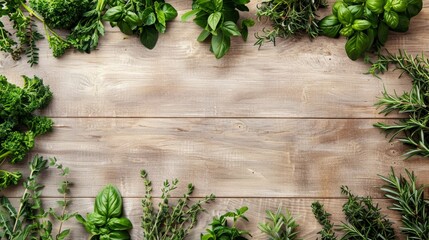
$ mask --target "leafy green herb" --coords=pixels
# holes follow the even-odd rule
[[[339,231],[345,234],[341,239],[392,239],[390,240],[396,239],[396,237],[392,226],[393,224],[387,217],[381,214],[381,209],[378,205],[373,203],[372,198],[368,197],[361,197],[353,195],[347,187],[343,186],[341,189],[343,195],[347,196],[348,200],[343,206],[343,210],[347,222],[343,222],[339,227]],[[312,204],[313,211],[319,223],[323,225],[323,230],[319,232],[323,239],[337,239],[333,230],[333,226],[329,219],[330,214],[325,211],[320,203],[317,202]]]
[[[24,53],[27,56],[28,62],[31,66],[38,63],[39,58],[38,55],[38,49],[36,45],[36,42],[44,38],[38,31],[34,21],[36,19],[43,23],[45,27],[45,32],[47,36],[53,36],[54,38],[48,37],[49,44],[54,50],[54,56],[59,56],[59,52],[55,50],[60,47],[64,48],[67,44],[67,42],[53,30],[48,25],[42,17],[29,6],[26,4],[26,0],[0,0],[0,18],[5,19],[7,18],[12,24],[13,31],[6,29],[4,23],[0,21],[0,50],[11,54],[12,58],[15,60],[19,60]],[[56,22],[60,19],[66,19],[65,15],[69,16],[64,13],[56,17]],[[62,11],[62,5],[59,5],[57,11]],[[40,10],[44,13],[44,7]],[[37,3],[35,6],[38,7]]]
[[[95,49],[98,45],[100,36],[104,36],[105,31],[104,26],[102,20],[107,4],[106,0],[97,0],[92,2],[92,7],[88,11],[83,14],[83,16],[78,23],[72,30],[70,34],[67,38],[68,42],[77,50],[83,52],[90,53],[90,51]]]
[[[69,183],[66,179],[61,183],[59,191],[63,196],[63,200],[58,203],[61,208],[61,213],[57,214],[54,209],[45,210],[40,197],[44,186],[38,183],[37,179],[43,171],[49,168],[49,161],[37,156],[30,162],[30,173],[23,185],[25,189],[20,201],[18,210],[12,205],[7,197],[0,197],[0,238],[5,239],[52,239],[63,240],[69,235],[70,229],[63,230],[62,225],[76,214],[68,213],[66,209],[70,202],[67,198],[69,191]],[[60,170],[62,176],[66,178],[69,173],[68,169],[57,163],[56,159],[51,159],[50,164]],[[53,225],[52,218],[59,222],[60,226],[57,233],[53,233]]]
[[[23,75],[24,83],[23,89],[7,81],[6,77],[0,75],[0,166],[8,161],[13,164],[22,161],[26,155],[34,146],[35,137],[44,134],[52,129],[53,121],[46,117],[33,115],[34,110],[45,108],[52,98],[52,93],[48,86],[43,85],[43,80],[35,76],[32,79]],[[6,170],[0,170],[0,189],[4,189],[13,184],[17,184],[22,175],[20,172],[10,172]]]
[[[322,230],[317,233],[321,236],[321,240],[335,240],[338,238],[337,237],[334,230],[334,225],[329,219],[331,215],[330,213],[326,212],[323,205],[319,202],[315,202],[311,204],[312,210],[312,211],[319,224],[323,226]]]
[[[192,10],[186,13],[182,16],[182,20],[185,21],[195,15],[194,22],[203,29],[197,39],[200,43],[211,38],[211,45],[210,49],[214,54],[217,59],[221,58],[229,51],[231,42],[231,37],[236,36],[242,36],[243,40],[246,41],[248,34],[248,27],[254,26],[254,21],[250,19],[245,19],[241,21],[241,27],[238,26],[238,22],[240,18],[239,11],[247,11],[250,9],[245,5],[251,1],[249,0],[193,0]]]
[[[401,214],[401,218],[403,225],[400,229],[407,237],[407,239],[412,239],[416,240],[418,239],[429,239],[429,223],[428,219],[429,207],[429,203],[425,200],[424,195],[425,186],[421,185],[417,187],[416,178],[413,172],[406,171],[408,179],[402,175],[396,176],[392,167],[391,173],[386,177],[380,176],[387,184],[380,189],[385,193],[385,197],[386,197],[394,201],[394,202],[390,209],[397,211]]]
[[[337,37],[341,34],[348,39],[345,48],[347,54],[350,59],[356,60],[365,54],[365,52],[372,50],[379,51],[387,40],[389,31],[404,32],[408,30],[411,18],[417,15],[422,10],[422,0],[365,0],[337,0],[332,7],[332,14],[321,20],[319,25],[322,34],[331,37]]]
[[[196,224],[198,215],[204,210],[202,205],[213,201],[216,197],[212,194],[190,205],[190,197],[194,190],[194,186],[191,184],[188,185],[188,191],[178,201],[176,205],[171,206],[169,202],[170,196],[170,192],[176,189],[179,182],[177,179],[171,181],[166,180],[162,189],[161,201],[158,205],[158,210],[154,209],[151,195],[152,189],[152,184],[149,180],[146,171],[142,170],[141,175],[145,185],[146,193],[142,203],[143,213],[141,226],[143,229],[143,238],[147,240],[180,240],[185,238],[189,232]]]
[[[91,0],[30,0],[30,6],[38,13],[43,17],[45,23],[49,26],[55,29],[70,29],[76,25],[81,18],[84,12],[86,12],[90,6]]]
[[[138,35],[142,44],[149,49],[153,49],[157,42],[159,33],[165,33],[168,21],[170,21],[177,17],[177,12],[174,7],[163,0],[143,1],[133,0],[129,1],[125,0],[116,0],[109,4],[109,8],[102,19],[109,21],[112,26],[118,26],[122,32],[128,35]]]
[[[427,97],[429,89],[429,60],[423,55],[413,57],[404,51],[399,51],[399,54],[394,54],[380,55],[377,61],[373,63],[369,71],[372,74],[382,73],[388,70],[389,64],[393,64],[398,69],[402,71],[402,74],[408,74],[412,79],[412,87],[410,91],[399,95],[395,92],[392,94],[384,90],[383,95],[375,105],[382,108],[381,113],[388,115],[392,112],[397,112],[407,114],[408,118],[404,119],[392,124],[379,122],[373,125],[393,135],[390,140],[396,139],[412,148],[404,154],[407,158],[418,155],[428,157],[429,155],[429,144],[428,140],[429,132],[428,128],[429,116],[429,111],[428,107],[429,101]]]
[[[234,212],[228,212],[224,214],[219,217],[214,217],[212,223],[210,223],[212,229],[206,229],[207,233],[205,234],[201,234],[201,240],[213,240],[220,239],[239,240],[243,240],[248,239],[244,236],[251,236],[249,232],[245,230],[242,230],[236,227],[236,224],[239,219],[244,219],[242,220],[248,221],[247,217],[245,217],[245,213],[248,209],[248,207],[244,206]],[[228,226],[228,221],[227,223],[228,218],[232,218],[232,226]]]
[[[326,0],[268,0],[262,2],[258,7],[257,15],[259,22],[264,17],[268,18],[272,24],[272,29],[262,29],[263,34],[261,35],[257,33],[256,36],[257,40],[255,44],[261,47],[264,42],[273,42],[274,45],[277,37],[286,39],[300,34],[305,33],[311,38],[316,38],[319,34],[318,20],[317,18],[316,11],[320,8],[327,6]]]
[[[77,213],[76,218],[85,228],[87,232],[91,234],[91,239],[124,239],[122,240],[131,239],[128,230],[132,228],[132,223],[128,218],[122,217],[122,210],[123,206],[122,202],[122,198],[117,188],[111,185],[108,185],[98,194],[95,200],[94,211],[93,213],[88,213],[86,219]]]
[[[295,219],[289,211],[286,211],[286,215],[282,213],[281,206],[275,213],[269,210],[266,211],[267,217],[268,222],[262,223],[259,224],[259,229],[264,233],[268,235],[270,240],[293,240],[298,239],[297,236],[298,232],[297,229],[299,225],[297,224]]]

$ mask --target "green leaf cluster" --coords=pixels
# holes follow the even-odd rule
[[[44,38],[37,30],[34,24],[31,16],[27,15],[23,9],[22,9],[25,4],[25,0],[0,0],[0,50],[10,54],[14,60],[19,60],[24,53],[28,58],[28,62],[31,66],[38,63],[38,49],[36,46],[36,42]],[[2,22],[7,18],[12,24],[11,29],[6,29],[5,24]]]
[[[422,0],[337,0],[332,7],[332,14],[321,20],[319,24],[322,34],[333,38],[341,35],[347,37],[347,42],[345,46],[346,53],[351,60],[356,60],[364,55],[368,50],[378,50],[387,42],[389,30],[400,32],[407,32],[410,24],[410,19],[418,14],[422,8]]]
[[[231,43],[231,37],[238,36],[242,36],[243,40],[246,41],[248,36],[248,28],[254,25],[254,21],[250,19],[245,19],[241,21],[241,27],[239,27],[238,22],[240,18],[239,11],[250,11],[246,5],[251,1],[249,0],[193,0],[192,10],[186,13],[182,16],[182,20],[185,21],[191,17],[195,16],[193,21],[203,29],[197,39],[200,43],[211,38],[211,44],[210,51],[214,54],[217,59],[221,58],[229,51]]]
[[[130,239],[130,235],[128,231],[133,227],[131,221],[127,218],[122,216],[122,209],[123,207],[122,198],[117,188],[111,185],[106,185],[96,197],[94,207],[94,212],[87,214],[86,219],[77,213],[76,219],[84,226],[87,232],[91,234],[90,239],[93,240],[102,240],[106,239],[115,240],[123,240]]]
[[[24,85],[22,88],[8,82],[6,77],[0,75],[0,166],[8,162],[13,164],[22,161],[30,150],[33,148],[36,136],[44,134],[52,129],[53,121],[46,117],[34,115],[33,112],[37,110],[46,107],[52,98],[52,93],[48,86],[44,85],[42,80],[35,75],[33,79],[23,75]],[[22,175],[20,172],[11,172],[0,169],[0,189],[4,189],[13,184],[17,184]]]
[[[177,188],[179,181],[175,179],[171,181],[166,180],[163,185],[161,199],[158,205],[158,209],[155,209],[153,205],[151,191],[152,193],[152,183],[148,178],[147,171],[141,170],[141,176],[145,185],[145,196],[142,203],[143,212],[141,226],[143,230],[143,239],[148,240],[181,240],[185,238],[197,222],[198,215],[204,210],[202,205],[214,201],[215,197],[213,194],[207,196],[203,199],[191,204],[190,197],[194,190],[194,186],[191,184],[188,185],[187,191],[182,197],[178,199],[177,203],[173,206],[170,202],[171,197],[170,193]]]
[[[266,211],[267,218],[268,222],[260,223],[258,227],[261,231],[269,236],[269,240],[298,240],[297,235],[298,233],[297,228],[300,226],[297,224],[295,219],[288,210],[284,215],[280,206],[275,213],[269,210]]]
[[[390,64],[392,64],[404,74],[410,76],[412,80],[412,87],[410,91],[399,94],[395,92],[389,94],[385,89],[375,106],[382,108],[380,113],[387,114],[394,112],[406,114],[407,117],[395,123],[387,123],[379,122],[373,125],[391,135],[390,141],[396,139],[412,148],[403,155],[408,158],[414,156],[420,156],[429,157],[429,111],[428,107],[429,101],[428,97],[429,87],[429,60],[423,55],[412,56],[404,51],[400,51],[396,54],[380,55],[377,61],[373,62],[369,72],[373,74],[380,72],[384,72],[388,70]]]
[[[418,186],[416,182],[416,177],[414,173],[405,169],[407,177],[401,175],[397,176],[392,168],[391,172],[387,177],[380,176],[382,180],[386,183],[381,189],[385,193],[385,197],[389,198],[394,202],[390,209],[399,212],[401,215],[401,219],[403,226],[400,227],[401,232],[406,235],[408,240],[429,239],[429,222],[428,218],[429,210],[429,204],[424,195],[425,190],[425,186],[422,185]]]
[[[272,29],[262,29],[262,35],[258,33],[254,36],[258,39],[255,44],[261,46],[266,42],[271,42],[275,44],[277,38],[283,38],[285,39],[302,34],[306,34],[311,38],[316,38],[319,34],[319,27],[316,12],[319,8],[323,8],[327,6],[326,0],[267,0],[269,1],[264,1],[258,6],[257,15],[259,22],[264,18],[270,19]]]
[[[66,178],[69,171],[61,165],[57,163],[56,159],[50,159],[50,162],[42,157],[36,156],[30,163],[30,173],[23,185],[25,190],[19,202],[20,204],[18,210],[13,206],[7,197],[0,197],[0,239],[22,240],[27,239],[63,240],[70,235],[70,229],[62,229],[63,223],[74,217],[75,213],[68,213],[66,209],[68,205],[69,201],[66,197],[69,191],[68,187],[70,183],[66,180],[61,183],[59,192],[64,196],[62,201],[58,202],[62,212],[58,215],[55,210],[51,208],[47,210],[43,207],[43,203],[41,197],[43,186],[38,181],[40,174],[50,167],[49,165],[54,166],[60,170],[62,176]],[[58,232],[54,233],[53,224],[59,222]],[[63,182],[67,182],[66,186]]]
[[[248,239],[244,236],[251,236],[249,232],[241,229],[236,226],[238,220],[242,219],[248,221],[247,217],[243,214],[247,213],[248,207],[244,206],[234,212],[228,212],[218,217],[214,217],[212,223],[210,223],[212,229],[206,229],[207,233],[205,234],[201,234],[201,240],[214,240],[218,239],[239,240],[244,240]],[[228,219],[232,219],[232,224],[230,227],[228,224]]]
[[[406,177],[401,175],[397,176],[392,168],[390,173],[386,176],[379,176],[386,184],[379,189],[386,194],[384,196],[393,202],[389,209],[396,211],[401,215],[402,225],[400,229],[403,236],[399,236],[394,232],[391,221],[385,216],[381,214],[379,206],[373,203],[371,197],[361,197],[353,195],[347,187],[342,186],[342,193],[347,196],[348,200],[343,206],[343,211],[346,217],[347,222],[340,225],[334,225],[329,219],[331,215],[325,211],[324,206],[318,202],[312,204],[313,213],[318,221],[324,228],[319,232],[321,240],[352,239],[379,239],[388,240],[403,239],[416,240],[429,239],[429,223],[428,219],[429,209],[429,203],[424,197],[425,185],[417,185],[417,179],[414,173],[406,170]],[[343,234],[342,238],[335,235],[334,227]]]
[[[338,230],[344,234],[340,239],[346,240],[347,239],[380,239],[391,240],[396,239],[393,227],[393,223],[384,215],[380,212],[381,208],[376,204],[374,204],[371,197],[362,197],[353,195],[347,187],[341,187],[342,194],[348,198],[346,203],[343,206],[343,212],[347,221],[338,226]],[[323,230],[319,232],[322,240],[337,239],[333,230],[333,225],[329,219],[330,214],[325,211],[322,204],[316,202],[312,204],[312,208],[318,222],[323,225]]]
[[[165,33],[168,22],[174,19],[178,15],[176,9],[171,4],[167,3],[163,0],[147,0],[143,1],[137,0],[112,0],[109,4],[109,8],[106,12],[103,18],[104,20],[109,21],[112,26],[118,26],[122,32],[128,35],[138,35],[142,44],[149,49],[153,49],[156,44],[160,33]]]
[[[84,12],[88,10],[91,5],[91,0],[30,0],[29,2],[31,7],[38,13],[43,17],[45,23],[52,28],[57,29],[70,29],[75,26],[81,18]]]

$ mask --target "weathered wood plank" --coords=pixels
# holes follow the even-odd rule
[[[340,197],[339,188],[344,183],[361,194],[374,194],[380,196],[377,190],[381,183],[376,175],[388,173],[390,165],[402,170],[404,166],[416,171],[424,183],[429,181],[427,173],[429,168],[424,159],[405,163],[400,155],[405,148],[399,143],[388,143],[380,131],[372,127],[373,120],[328,119],[324,120],[296,119],[112,119],[89,119],[85,118],[69,119],[55,119],[56,125],[53,133],[40,138],[34,153],[56,157],[72,170],[71,180],[77,185],[73,195],[80,198],[94,195],[104,184],[111,183],[118,185],[125,197],[133,197],[141,195],[144,191],[142,182],[139,178],[139,170],[144,168],[148,171],[156,186],[155,195],[159,196],[159,191],[162,181],[167,178],[177,177],[184,183],[193,182],[197,187],[196,196],[201,197],[212,192],[221,197]],[[48,176],[46,196],[57,196],[55,183],[60,180],[55,177]],[[15,167],[23,169],[23,165]]]
[[[191,232],[187,239],[193,239],[195,240],[200,238],[200,233],[204,233],[212,218],[228,211],[232,211],[242,206],[248,206],[249,209],[246,215],[249,219],[249,223],[241,222],[237,225],[250,231],[254,239],[267,239],[265,235],[261,233],[257,227],[258,223],[265,221],[265,211],[268,210],[276,211],[279,206],[291,211],[300,226],[299,231],[299,236],[306,240],[313,240],[317,238],[317,233],[321,228],[315,219],[311,211],[311,203],[318,200],[324,204],[327,211],[332,212],[332,220],[336,223],[340,224],[344,219],[341,211],[341,207],[345,200],[343,199],[292,199],[278,198],[274,199],[260,198],[253,198],[249,199],[243,198],[221,198],[206,206],[207,212],[201,214],[198,224]],[[124,198],[124,212],[130,219],[134,226],[132,232],[132,239],[142,239],[142,232],[140,226],[140,220],[142,212],[140,198]],[[77,211],[83,215],[93,211],[94,198],[80,198],[78,199],[73,199],[73,203],[70,207],[70,211]],[[74,220],[70,220],[63,228],[72,228],[71,239],[87,239],[87,234],[81,225]],[[384,213],[388,214],[395,223],[396,228],[400,225],[397,214],[385,208],[391,204],[386,200],[378,199],[374,202],[379,203]],[[46,206],[55,206],[55,199],[45,199]]]
[[[400,92],[410,87],[410,82],[405,79],[399,80],[396,73],[383,77],[384,82],[363,73],[367,71],[367,65],[360,61],[354,62],[348,59],[344,51],[344,39],[331,39],[320,37],[312,42],[305,38],[299,40],[279,41],[276,47],[267,44],[260,51],[253,44],[255,40],[252,35],[265,25],[260,24],[251,29],[249,42],[245,43],[240,39],[234,39],[230,53],[223,60],[216,60],[209,51],[209,44],[200,44],[195,40],[201,29],[191,22],[184,23],[177,19],[170,25],[169,32],[161,37],[157,47],[151,51],[144,48],[135,37],[126,37],[116,29],[111,29],[101,41],[100,49],[88,55],[70,52],[58,60],[51,57],[46,41],[41,42],[40,65],[30,69],[25,59],[15,63],[7,59],[2,59],[0,65],[1,72],[18,82],[18,76],[22,74],[32,75],[37,74],[50,84],[55,94],[55,100],[46,113],[52,116],[65,117],[213,117],[299,117],[322,118],[369,118],[380,117],[373,105],[383,88],[384,83],[388,89],[395,89]],[[424,11],[414,19],[411,29],[407,34],[392,34],[388,46],[392,51],[403,47],[411,52],[427,51],[428,35],[425,30],[429,23],[429,12],[425,6]],[[187,2],[173,1],[182,14],[189,8]],[[251,3],[251,17],[255,12],[256,3]]]

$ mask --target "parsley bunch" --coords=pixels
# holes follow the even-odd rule
[[[35,137],[43,134],[51,130],[53,124],[52,120],[46,117],[33,115],[34,110],[45,108],[52,98],[52,94],[48,86],[43,85],[43,81],[39,77],[30,78],[23,75],[24,83],[23,89],[7,81],[6,77],[0,75],[0,162],[0,166],[8,161],[13,164],[22,161],[25,157],[28,151],[32,149],[35,141]],[[11,172],[0,169],[0,189],[3,189],[13,184],[16,184],[21,177],[21,172]]]

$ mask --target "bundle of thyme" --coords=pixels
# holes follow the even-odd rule
[[[262,34],[256,33],[255,36],[257,40],[255,44],[261,46],[266,42],[273,42],[274,45],[277,38],[284,38],[286,39],[299,34],[306,34],[311,38],[317,37],[319,33],[318,21],[316,11],[320,8],[328,6],[326,0],[267,0],[258,5],[257,17],[260,22],[263,17],[265,17],[270,20],[272,25],[272,29],[263,29]]]
[[[406,74],[412,78],[412,87],[410,91],[402,94],[388,93],[385,89],[375,106],[382,108],[381,113],[387,115],[392,112],[396,112],[406,114],[406,118],[392,124],[379,122],[373,125],[383,130],[388,134],[392,134],[390,140],[396,139],[412,148],[403,155],[407,158],[418,155],[426,157],[429,157],[429,98],[429,60],[423,54],[415,56],[408,54],[401,49],[398,54],[394,54],[380,55],[377,61],[373,62],[369,72],[373,74],[381,73],[388,71],[390,63],[394,65],[396,69],[402,71],[401,75]]]
[[[194,190],[194,186],[189,183],[187,192],[178,200],[176,205],[173,206],[170,204],[171,192],[176,189],[179,182],[177,179],[171,181],[166,180],[163,185],[161,199],[157,209],[154,208],[152,200],[152,184],[149,179],[146,171],[142,169],[141,176],[145,184],[146,192],[145,196],[142,202],[143,213],[141,225],[143,232],[143,239],[148,240],[179,240],[184,239],[195,225],[199,214],[204,211],[203,204],[214,201],[215,196],[212,194],[190,205],[190,197]]]
[[[76,214],[67,211],[70,201],[67,197],[69,190],[70,183],[67,179],[70,170],[57,163],[56,159],[47,160],[42,157],[36,156],[30,163],[30,173],[23,185],[25,189],[22,195],[18,209],[13,206],[7,197],[0,197],[0,239],[54,239],[61,240],[66,238],[70,233],[70,229],[63,229],[63,223],[67,221]],[[63,199],[57,202],[60,208],[59,214],[53,208],[45,209],[41,197],[43,186],[37,181],[41,173],[50,167],[49,165],[58,169],[64,178],[59,187],[58,192],[63,195]],[[53,227],[55,223],[60,224],[56,232]]]

